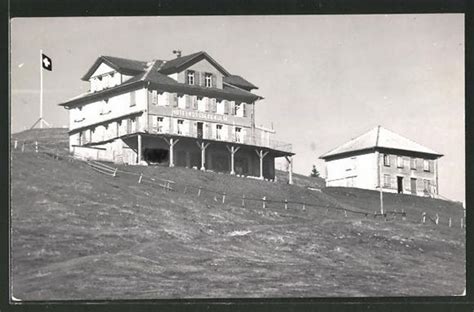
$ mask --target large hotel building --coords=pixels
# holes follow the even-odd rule
[[[240,76],[231,74],[204,51],[182,57],[177,50],[177,57],[169,61],[155,60],[147,62],[106,56],[100,56],[81,79],[90,83],[90,91],[60,104],[69,111],[69,126],[70,150],[76,157],[109,161],[116,163],[147,165],[161,164],[209,170],[273,180],[275,176],[275,158],[283,157],[288,161],[289,180],[291,184],[292,156],[291,145],[273,140],[274,130],[255,126],[256,101],[263,99],[251,91],[258,88]]]

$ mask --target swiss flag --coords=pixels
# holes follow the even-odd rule
[[[44,54],[42,54],[42,67],[47,70],[50,71],[52,71],[52,63],[51,58],[47,56]]]

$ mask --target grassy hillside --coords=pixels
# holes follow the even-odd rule
[[[320,193],[301,186],[266,182],[182,168],[123,166],[119,169],[175,180],[178,185],[200,186],[228,194],[224,205],[216,194],[203,189],[199,198],[194,188],[166,191],[156,185],[148,183],[138,184],[136,176],[122,175],[112,178],[93,171],[83,162],[54,159],[46,154],[14,150],[11,167],[12,265],[12,294],[21,300],[111,299],[241,297],[279,297],[445,295],[461,294],[465,286],[465,236],[460,227],[436,226],[430,223],[422,225],[410,218],[410,211],[406,208],[407,220],[388,220],[343,213],[335,208],[338,204],[370,211],[377,205],[376,197],[359,190],[324,189]],[[316,205],[303,210],[300,205],[290,205],[287,211],[281,204],[271,203],[264,209],[260,203],[248,201],[242,208],[240,196],[230,194],[302,201]],[[414,199],[410,197],[399,202],[405,207],[411,203],[423,210],[432,206],[449,208],[449,202],[426,199]],[[394,194],[390,206],[401,210]],[[23,134],[23,139],[31,140],[31,134]],[[45,145],[56,143],[45,138]]]

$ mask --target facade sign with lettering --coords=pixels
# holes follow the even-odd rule
[[[202,119],[212,121],[228,122],[228,116],[204,112],[192,111],[185,110],[179,109],[173,109],[172,112],[172,116],[187,118]]]

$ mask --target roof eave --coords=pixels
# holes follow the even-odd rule
[[[123,84],[113,88],[105,89],[101,91],[93,93],[88,94],[84,97],[78,98],[61,103],[58,104],[58,106],[68,107],[72,106],[76,106],[78,104],[91,101],[92,103],[94,99],[103,97],[105,94],[105,96],[116,93],[118,91],[125,91],[130,87],[136,85],[142,84],[146,83],[142,80],[138,80],[127,84]]]

